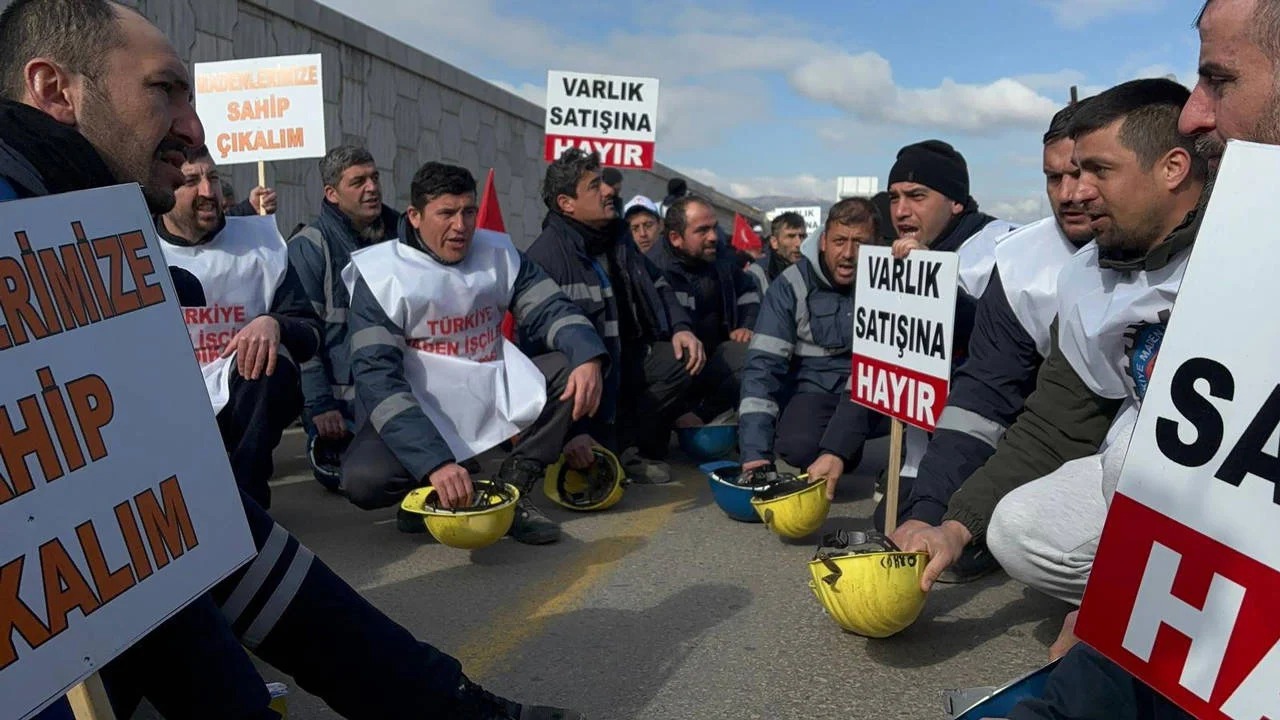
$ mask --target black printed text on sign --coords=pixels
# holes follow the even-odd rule
[[[851,394],[853,401],[926,431],[933,431],[947,399],[951,366],[958,270],[956,254],[916,250],[903,260],[894,259],[888,247],[862,247],[859,252],[854,301],[854,321],[852,351]]]
[[[107,662],[252,556],[253,548],[243,509],[152,222],[137,185],[131,185],[0,204],[0,286],[7,288],[0,317],[0,695],[4,717],[26,718]]]
[[[1276,440],[1280,422],[1280,378],[1275,368],[1280,336],[1257,321],[1272,316],[1280,295],[1273,276],[1278,253],[1271,239],[1256,232],[1256,219],[1274,212],[1273,184],[1280,181],[1280,148],[1232,142],[1228,147],[1156,363],[1110,508],[1077,626],[1080,637],[1198,718],[1280,719],[1280,617],[1275,610],[1275,598],[1280,595],[1280,456]]]
[[[598,152],[604,165],[635,169],[649,169],[653,167],[657,117],[659,81],[654,78],[588,74],[553,70],[548,73],[545,134],[545,159],[550,163],[572,146],[588,152]]]

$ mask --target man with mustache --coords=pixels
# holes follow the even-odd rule
[[[1094,240],[1066,263],[1057,281],[1058,313],[1051,330],[1052,345],[1023,411],[1000,440],[994,453],[952,496],[940,525],[910,534],[903,549],[928,551],[931,556],[921,584],[925,591],[958,559],[967,545],[984,540],[1009,574],[1046,593],[1079,604],[1105,517],[1098,450],[1131,424],[1144,395],[1152,364],[1139,359],[1155,355],[1176,296],[1198,223],[1208,167],[1192,139],[1178,134],[1177,120],[1189,91],[1170,80],[1152,79],[1127,82],[1097,95],[1079,108],[1068,129],[1080,178],[1074,195],[1089,217]]]
[[[350,291],[351,368],[355,382],[359,425],[343,465],[343,487],[351,501],[366,510],[398,503],[412,488],[432,485],[444,507],[469,507],[473,496],[471,474],[456,461],[482,453],[511,436],[494,433],[490,426],[506,423],[523,436],[494,479],[518,487],[520,494],[509,536],[525,544],[546,544],[559,540],[560,528],[532,504],[532,493],[564,446],[571,423],[592,416],[598,407],[605,347],[589,321],[541,269],[518,252],[507,235],[476,230],[478,202],[474,177],[466,169],[430,161],[417,171],[410,186],[410,205],[396,233],[400,240],[356,251],[343,275]],[[527,345],[547,350],[531,360],[501,338],[500,323],[509,311]],[[545,404],[522,423],[506,415],[505,403],[518,407],[545,389]],[[503,368],[495,381],[466,385],[465,377],[484,377],[496,367]],[[487,422],[451,420],[469,415]]]
[[[803,217],[797,213],[789,211],[778,215],[771,221],[771,232],[768,242],[768,249],[754,262],[747,266],[747,270],[756,281],[762,297],[767,291],[771,283],[788,267],[796,262],[801,256],[801,247],[808,235]]]
[[[871,430],[856,424],[884,417],[861,412],[850,400],[853,292],[859,247],[876,243],[879,236],[879,215],[869,200],[849,197],[831,207],[819,241],[820,261],[816,263],[801,255],[770,288],[765,297],[747,355],[739,407],[739,439],[744,473],[768,466],[779,458],[816,476],[837,477],[860,463],[863,442]]]
[[[399,213],[382,203],[380,175],[372,155],[362,147],[344,145],[330,149],[318,165],[325,193],[317,219],[296,233],[288,245],[288,259],[323,326],[323,345],[316,357],[302,365],[303,418],[308,432],[308,453],[316,479],[329,490],[337,492],[341,483],[341,457],[352,437],[354,418],[354,385],[349,362],[350,350],[346,317],[350,300],[340,275],[354,251],[395,236]],[[400,529],[408,531],[421,527],[420,518],[400,516]]]
[[[571,719],[579,715],[555,709],[525,706],[491,695],[465,677],[457,660],[420,641],[371,605],[244,493],[240,495],[258,556],[146,635],[100,671],[117,717],[130,717],[143,696],[169,720],[277,719],[264,683],[244,648],[293,678],[300,687],[318,696],[343,717],[364,719],[446,717],[492,720]],[[138,182],[151,213],[167,214],[175,205],[175,190],[183,184],[184,149],[204,146],[204,130],[191,104],[192,85],[187,68],[163,34],[136,11],[109,0],[13,0],[0,17],[0,201]],[[173,271],[179,301],[191,306],[189,272]]]
[[[674,201],[666,213],[663,236],[646,255],[662,270],[674,289],[676,298],[692,319],[695,334],[702,343],[708,358],[705,370],[696,377],[683,401],[686,412],[674,420],[677,427],[697,427],[713,421],[736,406],[741,374],[760,303],[760,291],[738,262],[734,251],[719,244],[715,209],[708,201],[694,194]]]
[[[598,414],[576,422],[564,450],[570,466],[582,469],[592,462],[591,446],[595,442],[614,449],[625,448],[620,458],[631,481],[652,484],[670,482],[670,469],[661,461],[668,452],[671,425],[679,411],[679,399],[706,362],[704,347],[692,331],[692,321],[677,300],[671,284],[628,238],[628,227],[614,212],[612,188],[601,181],[599,155],[571,148],[548,166],[541,190],[547,210],[542,233],[526,252],[584,312],[609,349],[609,364]]]
[[[1280,53],[1275,40],[1280,37],[1280,4],[1273,0],[1209,0],[1196,18],[1200,36],[1199,79],[1181,111],[1177,127],[1182,134],[1197,136],[1197,150],[1215,168],[1226,142],[1233,139],[1275,145],[1280,144],[1280,97],[1275,82]],[[1015,720],[1071,719],[1108,716],[1121,720],[1189,720],[1189,715],[1086,645],[1080,644],[1071,649],[1051,675],[1042,697],[1019,704],[1008,716]],[[1108,461],[1109,481],[1104,489],[1113,490],[1119,464]]]
[[[269,480],[274,470],[272,454],[285,428],[297,417],[301,407],[297,363],[307,362],[320,347],[320,326],[295,273],[288,265],[285,244],[271,216],[225,217],[221,209],[219,176],[206,147],[190,149],[182,166],[183,183],[175,192],[175,206],[155,221],[168,265],[186,270],[199,284],[195,305],[187,314],[187,325],[238,483],[263,508],[270,508]]]
[[[1077,103],[1056,112],[1043,139],[1043,167],[1053,216],[1016,230],[1000,240],[995,250],[995,264],[985,292],[978,303],[966,362],[954,373],[947,404],[899,514],[899,527],[891,537],[902,546],[914,532],[939,524],[954,491],[991,456],[1001,435],[1016,418],[1034,387],[1037,370],[1049,350],[1049,327],[1057,311],[1056,288],[1058,273],[1078,248],[1093,238],[1083,206],[1074,198],[1079,172],[1072,159],[1073,140],[1067,136],[1069,122],[1082,105]],[[984,544],[970,544],[944,579],[950,581],[973,580],[996,567]],[[884,503],[877,508],[877,525],[883,527]]]

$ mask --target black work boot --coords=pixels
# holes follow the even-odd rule
[[[545,473],[545,467],[537,461],[509,456],[502,464],[497,477],[498,482],[512,485],[520,489],[521,497],[517,502],[514,519],[508,534],[518,542],[534,545],[549,544],[560,539],[560,527],[533,505],[531,496],[537,483],[543,480]]]
[[[546,706],[523,705],[492,694],[463,676],[459,687],[454,696],[454,702],[444,716],[447,720],[584,720],[584,716],[579,712]]]

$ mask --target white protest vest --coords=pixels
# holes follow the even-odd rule
[[[958,283],[960,288],[971,297],[975,299],[980,298],[985,290],[995,263],[995,250],[998,240],[1019,227],[1011,222],[995,219],[967,239],[957,251],[959,267]]]
[[[1059,301],[1059,325],[1058,346],[1081,379],[1096,395],[1124,401],[1107,439],[1110,444],[1117,429],[1126,425],[1135,417],[1154,368],[1159,347],[1191,253],[1190,248],[1183,250],[1164,267],[1156,270],[1118,271],[1099,267],[1097,244],[1090,243],[1073,256],[1063,269],[1058,281]]]
[[[268,312],[288,266],[286,244],[277,227],[273,216],[226,217],[226,225],[210,242],[195,246],[182,246],[167,242],[161,243],[167,264],[187,270],[201,282],[206,304],[201,307],[183,308],[184,318],[205,380],[206,388],[215,413],[220,412],[229,399],[229,376],[235,361],[235,355],[225,358],[220,356],[236,333],[255,318]]]
[[[357,277],[363,278],[382,310],[394,324],[403,329],[407,347],[404,353],[404,375],[421,409],[438,430],[457,460],[464,460],[488,450],[524,430],[537,419],[546,403],[545,379],[538,367],[501,335],[501,323],[512,298],[521,260],[508,235],[477,229],[466,259],[449,267],[399,241],[385,242],[354,252],[341,277],[351,293]]]
[[[1050,327],[1058,311],[1058,298],[1057,285],[1063,267],[1078,250],[1065,235],[1053,216],[1022,227],[1000,239],[995,248],[995,261],[1009,306],[1022,327],[1035,342],[1041,357],[1047,357],[1050,350]]]

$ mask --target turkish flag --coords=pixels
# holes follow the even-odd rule
[[[494,171],[492,167],[488,172],[477,215],[477,228],[506,233],[494,181]],[[511,342],[515,343],[515,320],[511,313],[507,312],[504,317],[501,328],[504,337]]]
[[[763,243],[761,239],[752,229],[748,221],[739,214],[735,214],[734,229],[732,239],[732,244],[736,249],[758,254],[763,250]]]

